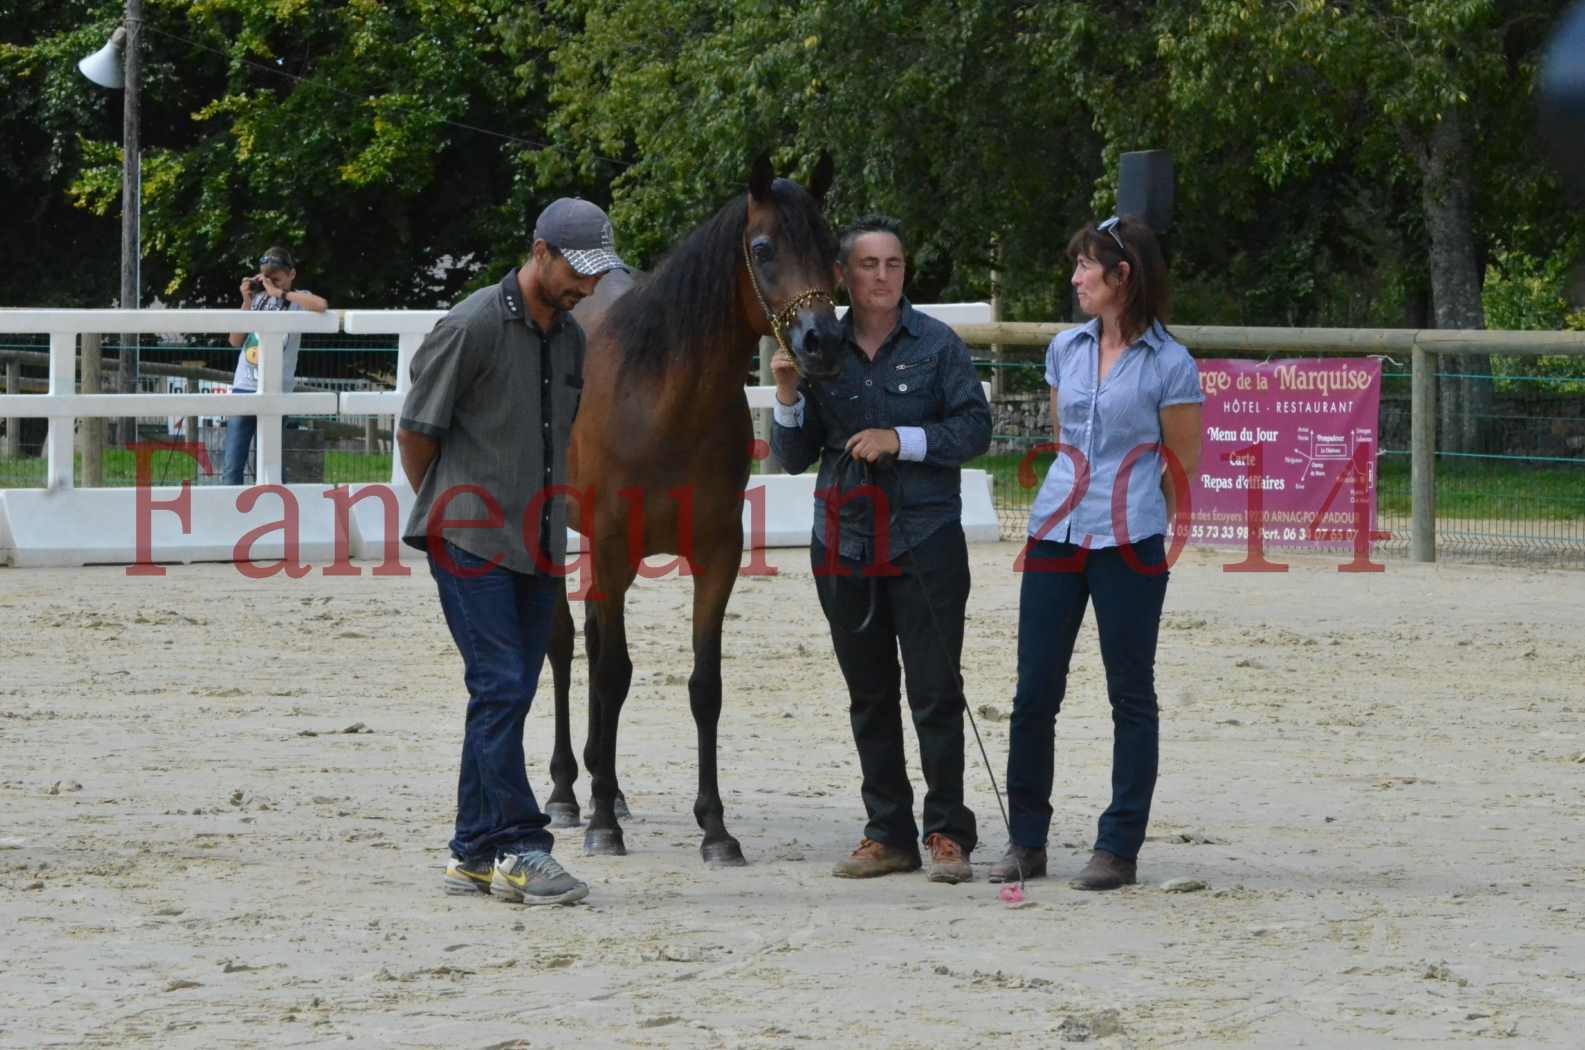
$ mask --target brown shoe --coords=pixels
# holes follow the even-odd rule
[[[1104,850],[1095,850],[1087,864],[1070,883],[1073,888],[1081,890],[1109,890],[1136,883],[1136,861],[1124,859]]]
[[[838,862],[833,869],[833,876],[847,878],[871,878],[894,873],[915,871],[921,867],[921,860],[917,851],[887,844],[865,837],[850,856]]]
[[[967,855],[957,842],[939,833],[934,833],[926,838],[925,843],[929,850],[931,859],[928,877],[929,881],[950,884],[972,881],[973,873]]]
[[[989,871],[988,880],[993,883],[1008,882],[1017,882],[1020,878],[1029,879],[1045,877],[1047,873],[1047,854],[1045,848],[1028,848],[1010,844],[1004,856],[992,865]]]

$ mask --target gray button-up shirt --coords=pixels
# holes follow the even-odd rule
[[[1045,380],[1057,391],[1061,443],[1077,451],[1088,468],[1087,486],[1074,503],[1073,491],[1081,475],[1071,453],[1057,454],[1033,503],[1028,531],[1034,538],[1095,548],[1115,547],[1122,542],[1114,526],[1114,514],[1121,514],[1129,543],[1167,532],[1166,502],[1160,488],[1162,472],[1160,410],[1168,406],[1204,402],[1197,367],[1188,350],[1157,321],[1124,351],[1103,382],[1099,382],[1099,322],[1060,332],[1048,345]],[[1122,464],[1137,450],[1123,489],[1117,485]]]
[[[865,481],[860,463],[852,465],[838,478],[837,463],[851,435],[866,428],[897,429],[901,447],[894,475],[877,470],[875,484],[889,500],[888,556],[902,555],[949,522],[961,522],[961,464],[987,451],[991,433],[991,413],[967,348],[949,326],[915,309],[904,299],[897,325],[871,361],[854,341],[851,310],[844,317],[845,349],[839,374],[834,380],[800,384],[803,401],[789,409],[778,408],[771,438],[773,450],[789,473],[800,474],[817,456],[821,462],[814,507],[813,540],[826,544],[828,497],[837,490],[847,493]],[[873,499],[861,496],[840,503],[839,555],[846,559],[868,563],[876,552]]]
[[[541,548],[551,564],[560,565],[566,554],[566,498],[542,499],[542,490],[567,482],[566,449],[581,392],[586,337],[577,323],[563,313],[549,332],[540,332],[527,313],[513,271],[497,285],[474,293],[440,320],[413,357],[410,385],[399,426],[438,440],[439,452],[421,483],[403,540],[422,550],[441,519],[451,523],[439,533],[461,549],[520,573],[536,573],[535,550]]]

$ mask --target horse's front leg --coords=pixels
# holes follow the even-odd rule
[[[579,771],[570,740],[570,715],[569,706],[571,669],[575,645],[575,631],[563,578],[553,615],[548,651],[553,676],[554,692],[555,736],[550,768],[553,788],[544,808],[554,828],[577,827],[582,821],[574,786]]]
[[[601,710],[594,670],[599,662],[600,647],[599,643],[600,633],[599,620],[595,606],[589,603],[585,621],[585,638],[586,660],[590,673],[588,686],[587,721],[583,759],[585,768],[592,774],[599,762]],[[627,820],[631,815],[624,795],[618,783],[615,789],[614,811],[618,821]],[[593,809],[594,801],[591,793],[588,808]]]
[[[624,604],[626,591],[633,580],[634,570],[627,567],[620,557],[598,559],[596,580],[601,599],[595,604],[591,618],[592,635],[591,696],[591,738],[586,746],[585,761],[591,776],[592,810],[585,836],[585,853],[592,855],[626,855],[626,850],[616,808],[617,797],[616,758],[619,717],[631,683],[632,667],[625,634]]]
[[[694,560],[695,586],[693,617],[694,669],[689,681],[690,703],[696,725],[699,754],[699,791],[694,808],[695,817],[704,834],[701,849],[703,860],[709,866],[740,866],[746,863],[739,842],[726,830],[717,774],[717,732],[722,703],[721,654],[724,615],[741,561],[742,538],[740,533],[719,543],[701,545],[710,554]]]

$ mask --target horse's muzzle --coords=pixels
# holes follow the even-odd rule
[[[843,340],[840,328],[834,323],[828,326],[813,326],[800,333],[795,333],[794,350],[799,362],[800,369],[807,378],[818,380],[830,380],[840,372],[840,351]]]

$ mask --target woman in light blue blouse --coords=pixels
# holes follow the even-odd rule
[[[1087,603],[1094,607],[1114,726],[1112,801],[1101,817],[1092,858],[1071,884],[1080,889],[1110,889],[1135,882],[1136,857],[1144,839],[1157,772],[1158,718],[1153,666],[1167,581],[1166,538],[1177,497],[1172,477],[1192,478],[1199,458],[1202,396],[1196,363],[1164,327],[1168,300],[1167,272],[1157,238],[1144,222],[1127,217],[1084,226],[1068,244],[1078,305],[1093,321],[1055,336],[1046,357],[1053,427],[1060,448],[1033,505],[1021,584],[1017,690],[1013,705],[1007,779],[1012,838],[1006,855],[991,868],[992,882],[1046,874],[1046,840],[1052,813],[1054,726],[1065,691],[1070,660]],[[1182,473],[1167,468],[1174,457]]]

